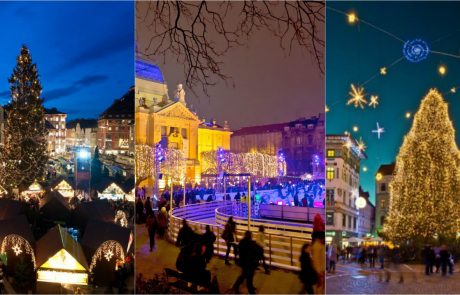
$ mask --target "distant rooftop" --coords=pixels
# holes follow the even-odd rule
[[[237,136],[255,134],[266,133],[277,132],[281,132],[287,124],[288,123],[279,123],[275,124],[272,124],[255,126],[245,127],[235,131],[232,135],[233,136]]]
[[[392,175],[394,171],[395,167],[395,163],[394,162],[390,164],[384,164],[379,167],[378,172],[379,173],[383,175]]]
[[[56,109],[58,108],[54,107],[52,108],[45,108],[45,114],[67,114],[63,112],[62,112]]]
[[[87,119],[81,118],[79,119],[72,120],[68,122],[67,121],[66,128],[69,129],[76,128],[76,126],[79,122],[81,128],[85,129],[90,128],[97,128],[98,126],[97,119]]]
[[[110,107],[109,107],[100,115],[99,119],[134,119],[134,111],[135,105],[134,107],[135,101],[134,103],[135,92],[134,87],[131,87],[129,91],[120,98],[115,100]]]
[[[159,67],[152,63],[150,63],[146,61],[138,59],[136,59],[135,65],[136,77],[152,81],[161,83],[165,83],[163,75]]]

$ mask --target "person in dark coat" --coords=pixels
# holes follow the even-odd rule
[[[136,203],[136,223],[139,224],[143,223],[144,221],[143,210],[144,212],[144,206],[140,197],[138,197]]]
[[[255,294],[256,290],[253,284],[253,282],[255,271],[258,266],[262,256],[263,251],[259,245],[252,239],[252,235],[250,231],[246,231],[243,239],[239,243],[239,265],[241,268],[242,272],[233,285],[232,289],[234,290],[236,294],[239,294],[239,288],[242,282],[246,280],[248,292],[250,294]]]
[[[146,226],[149,234],[150,244],[150,252],[152,252],[155,245],[155,236],[157,229],[157,222],[155,214],[152,212],[147,218],[146,222]]]
[[[150,197],[147,197],[145,202],[144,204],[145,212],[146,216],[149,216],[152,212],[153,214],[153,211],[150,200]]]
[[[209,263],[214,253],[214,242],[216,241],[216,237],[214,233],[211,230],[210,225],[206,225],[206,230],[204,234],[202,236],[203,243],[205,246],[206,247],[205,256],[206,263]]]
[[[238,256],[238,247],[236,235],[236,224],[233,220],[233,217],[229,217],[221,237],[226,243],[227,249],[225,259],[225,264],[228,265],[230,264],[228,260],[231,248],[232,247],[233,247],[235,259],[236,260]]]
[[[433,273],[433,269],[435,257],[435,255],[434,251],[431,246],[428,245],[427,244],[422,252],[422,256],[424,261],[425,267],[425,274],[428,275],[432,274]]]
[[[447,268],[449,265],[450,258],[450,254],[448,250],[446,245],[442,245],[441,248],[440,252],[441,270],[443,276],[445,276],[447,273]]]
[[[315,271],[313,267],[311,257],[309,251],[309,244],[304,244],[301,250],[300,261],[301,266],[301,270],[299,274],[299,277],[304,286],[304,291],[301,292],[302,294],[306,292],[308,294],[314,294],[313,286],[316,284],[317,280],[317,276]]]
[[[176,242],[176,246],[180,247],[184,247],[193,242],[196,240],[196,234],[190,227],[185,219],[183,219],[183,225],[181,229],[179,231]]]

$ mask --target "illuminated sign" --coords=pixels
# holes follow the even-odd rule
[[[52,270],[45,270],[39,269],[37,272],[37,281],[44,282],[59,283],[63,284],[88,285],[88,273],[82,273],[64,272]]]

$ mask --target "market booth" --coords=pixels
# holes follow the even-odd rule
[[[52,190],[55,191],[59,192],[62,196],[68,199],[70,199],[74,197],[75,195],[75,191],[74,187],[71,182],[65,179],[60,179],[52,186]]]
[[[38,200],[45,194],[45,191],[41,185],[35,180],[28,188],[27,190],[21,192],[21,198],[27,202],[33,199]]]
[[[48,231],[37,243],[37,255],[36,259],[37,271],[37,288],[40,292],[53,293],[59,293],[60,284],[75,285],[88,285],[88,273],[89,267],[82,248],[72,237],[65,228],[58,225]]]

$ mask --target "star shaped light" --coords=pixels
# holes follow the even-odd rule
[[[23,252],[22,250],[18,244],[15,244],[12,248],[12,249],[17,257],[19,255]]]
[[[357,142],[358,148],[360,152],[364,152],[366,148],[366,146],[362,138],[360,138]]]
[[[377,128],[374,130],[372,130],[373,133],[377,133],[378,139],[380,139],[381,134],[385,132],[383,127],[380,127],[378,122],[377,121],[376,126]]]
[[[108,262],[109,260],[110,262],[110,260],[114,255],[113,251],[112,250],[108,250],[104,255],[104,256]]]
[[[369,105],[370,106],[374,108],[376,108],[379,103],[378,98],[378,96],[376,95],[371,95]]]
[[[351,91],[349,92],[350,98],[347,102],[347,105],[353,104],[355,108],[359,107],[363,109],[365,104],[367,104],[367,100],[365,99],[364,88],[362,87],[356,87],[355,85],[351,84]]]

